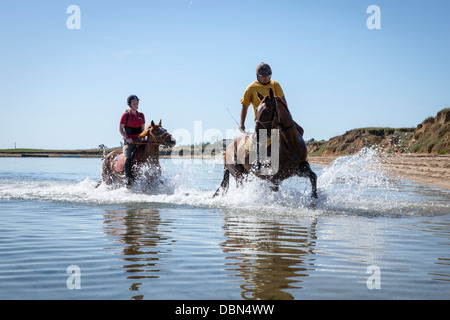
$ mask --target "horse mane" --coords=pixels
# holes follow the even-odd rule
[[[286,103],[279,97],[275,97],[279,103],[280,102],[283,105],[290,116],[292,119],[292,116],[288,107]]]
[[[149,134],[154,128],[161,127],[161,120],[159,124],[155,124],[153,120],[152,120],[151,124],[147,126],[145,130],[140,134],[139,133],[139,138],[143,139],[144,138],[148,136]]]
[[[152,125],[148,125],[144,131],[143,132],[139,134],[139,138],[143,139],[143,138],[147,137],[149,133],[152,128]]]

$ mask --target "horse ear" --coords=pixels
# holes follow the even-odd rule
[[[271,87],[269,90],[269,94],[271,100],[272,99],[274,98],[274,93]]]
[[[162,119],[161,118],[159,124],[161,127],[162,123]]]
[[[155,125],[154,121],[152,119],[151,124],[151,126],[154,127]]]
[[[257,93],[258,96],[260,100],[261,101],[265,98],[258,92]]]

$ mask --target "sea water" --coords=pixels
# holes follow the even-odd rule
[[[312,199],[310,181],[301,177],[285,180],[276,194],[263,180],[251,179],[241,187],[237,187],[232,177],[228,194],[212,198],[223,177],[223,163],[221,159],[201,160],[183,160],[161,159],[162,175],[160,183],[150,186],[141,178],[133,188],[96,186],[101,174],[101,160],[76,158],[0,158],[0,299],[353,299],[450,299],[450,192],[386,176],[376,153],[366,150],[356,155],[340,158],[328,167],[311,166],[318,175],[319,199]]]

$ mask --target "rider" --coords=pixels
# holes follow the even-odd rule
[[[124,140],[123,151],[125,157],[125,161],[124,170],[127,181],[127,186],[130,186],[132,183],[132,177],[131,173],[132,163],[132,153],[137,149],[137,145],[133,143],[139,141],[139,135],[145,128],[145,119],[144,114],[137,111],[139,106],[139,98],[135,95],[130,95],[127,99],[127,103],[130,109],[126,110],[122,116],[120,122],[120,133],[123,137]]]
[[[279,83],[271,79],[272,72],[271,68],[267,63],[262,62],[257,66],[256,71],[257,81],[250,84],[246,89],[243,97],[240,102],[242,106],[239,129],[243,132],[245,132],[245,121],[250,104],[252,104],[254,113],[256,119],[256,110],[260,103],[260,100],[258,96],[258,93],[264,96],[269,95],[269,89],[272,89],[276,97],[280,97],[287,106],[287,102],[282,89]],[[303,128],[294,121],[295,124],[300,135],[303,136]]]

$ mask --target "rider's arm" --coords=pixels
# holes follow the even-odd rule
[[[242,105],[242,108],[240,118],[240,124],[239,129],[244,132],[245,132],[245,121],[248,109],[249,108],[244,105]]]
[[[128,137],[125,131],[124,130],[125,126],[124,124],[120,124],[119,130],[121,135],[122,135],[125,141],[130,143],[133,142],[132,139],[128,138]]]
[[[145,117],[143,113],[141,113],[143,120],[142,126],[141,129],[142,129],[141,132],[144,132],[146,128],[145,123]]]
[[[250,105],[250,104],[254,103],[252,101],[253,92],[250,88],[250,84],[246,89],[242,98],[240,101],[242,108],[240,118],[240,122],[239,129],[243,132],[245,132],[245,121],[247,114],[248,109]]]

